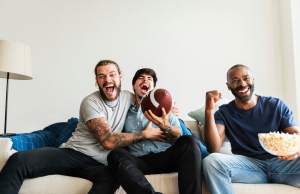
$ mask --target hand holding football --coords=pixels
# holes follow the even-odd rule
[[[161,117],[162,115],[162,108],[164,107],[165,110],[167,114],[169,113],[172,107],[172,97],[169,91],[165,89],[161,88],[156,88],[151,91],[142,99],[141,106],[143,112],[150,110],[157,116]]]

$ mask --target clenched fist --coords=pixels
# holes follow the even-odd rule
[[[220,92],[216,90],[214,90],[206,92],[206,105],[205,110],[208,111],[213,111],[215,108],[217,103],[221,98],[221,94]]]

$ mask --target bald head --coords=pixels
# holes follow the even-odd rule
[[[251,69],[247,66],[242,64],[237,64],[228,69],[227,74],[227,81],[231,80],[230,79],[230,73],[234,70],[240,68],[244,68],[248,70],[249,72],[250,70]]]
[[[227,85],[228,89],[232,92],[235,97],[237,101],[244,103],[245,102],[249,102],[252,98],[254,90],[254,79],[252,75],[248,66],[240,64],[239,64],[232,66],[227,72]]]

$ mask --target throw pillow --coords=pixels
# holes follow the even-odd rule
[[[200,108],[189,112],[188,115],[189,116],[195,120],[202,124],[204,124],[205,120],[205,114],[204,110],[205,112],[205,108],[204,106]]]
[[[188,115],[189,116],[200,123],[200,124],[204,125],[205,121],[205,106],[203,106],[200,108],[189,112]],[[224,98],[220,98],[222,99],[218,101],[216,107],[215,106],[215,111],[217,111],[219,107],[220,106],[224,104],[226,104],[230,102],[230,99]]]
[[[68,140],[68,139],[77,126],[78,120],[77,118],[71,118],[66,122],[62,122],[53,124],[47,127],[42,130],[40,130],[29,133],[18,134],[14,136],[10,137],[13,143],[13,149],[20,151],[30,150],[42,147],[48,146],[53,147],[57,147],[61,144]]]

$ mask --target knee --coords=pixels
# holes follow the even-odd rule
[[[21,152],[17,152],[10,156],[5,165],[3,168],[3,171],[6,171],[10,173],[10,174],[15,173],[21,174],[19,173],[24,172],[24,169],[27,169],[28,164],[30,161],[30,157],[28,160],[26,156]]]
[[[176,142],[176,143],[181,145],[184,146],[194,147],[196,144],[192,136],[181,136]]]
[[[108,156],[108,158],[107,156],[108,165],[112,167],[118,167],[120,163],[124,160],[127,160],[129,158],[129,154],[127,150],[120,148],[121,149],[116,149],[111,151]]]
[[[221,154],[219,153],[211,153],[211,154],[204,158],[202,162],[203,162],[203,170],[204,174],[211,173],[212,173],[217,170],[221,170],[223,168],[221,162]]]
[[[201,153],[200,149],[196,142],[192,136],[181,136],[176,142],[179,146],[180,147],[186,150],[189,150],[198,154]]]
[[[23,152],[17,152],[12,155],[10,157],[7,162],[7,164],[14,165],[16,167],[20,167],[18,166],[23,165],[27,162],[26,157]]]
[[[114,174],[129,170],[137,167],[137,162],[135,157],[130,154],[127,150],[123,149],[117,149],[110,152],[107,159],[109,168]]]
[[[110,153],[108,155],[107,160],[109,161],[113,161],[120,160],[118,159],[122,156],[126,156],[128,151],[124,149],[120,148],[110,151]]]

